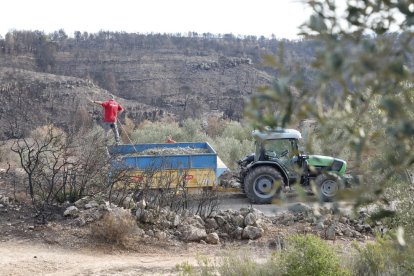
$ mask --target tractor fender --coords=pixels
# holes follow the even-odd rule
[[[285,185],[289,186],[289,179],[286,170],[283,166],[283,165],[276,161],[259,161],[251,163],[248,167],[248,171],[255,169],[256,167],[263,166],[269,166],[273,167],[279,171],[282,175],[283,176]]]

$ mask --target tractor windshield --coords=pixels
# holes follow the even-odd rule
[[[278,159],[282,161],[283,163],[288,162],[292,159],[293,156],[298,155],[297,139],[275,139],[273,140],[264,140],[262,146],[261,151],[262,159],[267,160]]]

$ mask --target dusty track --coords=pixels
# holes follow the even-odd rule
[[[51,247],[43,244],[35,244],[27,242],[15,241],[0,242],[0,275],[173,275],[177,274],[176,265],[187,261],[192,264],[196,263],[194,256],[187,254],[180,255],[158,254],[146,254],[122,252],[123,253],[104,253],[100,251],[67,249],[55,246]]]

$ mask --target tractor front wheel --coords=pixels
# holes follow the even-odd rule
[[[342,188],[341,181],[337,175],[333,174],[323,174],[318,176],[315,180],[319,193],[320,198],[325,202],[330,202],[334,200],[338,194],[340,189]]]
[[[271,203],[273,198],[280,193],[284,185],[284,181],[283,177],[280,172],[276,169],[272,167],[268,166],[259,166],[250,171],[246,177],[244,181],[244,189],[248,198],[249,198],[252,203],[262,204],[266,204]]]

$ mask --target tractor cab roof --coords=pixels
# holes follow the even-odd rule
[[[277,129],[267,129],[262,131],[256,130],[252,131],[252,136],[256,139],[266,140],[283,139],[301,139],[302,137],[300,132],[296,130],[292,129],[285,129],[279,128]]]

